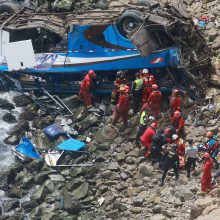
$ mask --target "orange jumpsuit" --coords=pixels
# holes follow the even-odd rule
[[[128,94],[126,93],[119,95],[119,100],[117,105],[115,106],[112,117],[112,124],[115,125],[118,121],[120,118],[121,116],[122,118],[125,126],[126,125],[127,127],[128,119],[128,115],[130,104],[130,98]]]
[[[181,109],[181,97],[179,96],[171,95],[170,100],[170,104],[171,112],[173,113],[178,110],[179,112]]]
[[[160,91],[153,91],[150,95],[148,99],[148,105],[152,112],[155,119],[157,119],[158,116],[160,111],[160,107],[162,99],[162,95]]]
[[[81,83],[79,95],[79,98],[84,101],[86,106],[88,106],[92,105],[92,100],[90,99],[92,99],[91,95],[90,90],[92,83],[92,79],[89,75],[88,73],[84,78],[82,82]]]
[[[112,92],[111,97],[111,102],[113,103],[118,101],[119,96],[119,92],[120,86],[124,84],[124,85],[128,85],[126,84],[128,83],[126,78],[124,77],[119,77],[115,79],[114,84],[116,87]]]
[[[144,82],[144,87],[142,95],[142,104],[146,103],[152,91],[152,85],[156,83],[156,77],[155,79],[154,75],[148,73],[146,74],[142,74],[142,78]]]
[[[209,158],[211,159],[205,161],[203,167],[203,171],[201,179],[201,190],[202,192],[206,192],[207,190],[212,189],[211,179],[212,180],[211,172],[213,164],[213,159]]]

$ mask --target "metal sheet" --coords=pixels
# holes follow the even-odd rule
[[[129,37],[132,42],[137,48],[141,56],[147,56],[153,52],[155,50],[159,48],[159,44],[153,35],[147,28],[142,26],[137,30],[133,36]]]
[[[32,68],[36,66],[37,65],[36,62],[33,48],[31,40],[26,40],[24,41],[20,41],[9,43],[7,45],[7,50],[5,50],[5,54],[7,62],[8,68],[11,71],[16,70],[20,70],[28,68]]]

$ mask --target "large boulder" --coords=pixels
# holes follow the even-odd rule
[[[90,115],[86,117],[83,121],[80,121],[77,125],[79,130],[85,130],[87,129],[91,126],[95,124],[99,121],[100,115],[96,113],[91,113]]]
[[[32,200],[39,204],[42,203],[42,202],[49,191],[48,191],[47,187],[43,186],[42,186],[39,188],[32,194],[31,199]]]
[[[24,111],[19,115],[19,119],[22,120],[32,121],[36,115],[36,112],[32,111]]]
[[[64,196],[64,205],[63,209],[66,211],[71,214],[78,214],[81,210],[81,206],[79,201],[70,193],[66,193]]]
[[[2,117],[3,121],[7,122],[8,123],[15,123],[17,121],[15,116],[8,112],[9,113],[7,113]]]
[[[154,168],[148,164],[144,163],[141,163],[139,166],[139,174],[142,176],[148,176],[149,177],[153,175]]]
[[[194,205],[191,211],[191,218],[194,219],[202,214],[203,210],[207,207],[210,206],[216,202],[216,198],[212,198],[209,196],[205,197],[207,198],[203,198],[197,199],[194,203]]]
[[[4,143],[10,145],[15,145],[19,144],[20,140],[20,137],[19,137],[15,135],[12,135],[8,136],[8,137],[4,139]]]
[[[215,51],[216,50],[220,48],[220,36],[219,36],[217,37],[216,37],[213,44],[212,43],[212,47]]]
[[[75,189],[72,191],[72,193],[74,196],[74,197],[78,199],[82,199],[86,197],[88,193],[89,189],[89,187],[88,183],[85,182],[83,183]]]
[[[84,179],[82,178],[76,178],[74,179],[73,179],[67,182],[65,186],[68,191],[71,191],[78,187],[82,184],[84,183]]]
[[[74,9],[74,1],[72,0],[55,0],[54,4],[53,5],[54,10],[58,12],[65,11],[70,11]]]
[[[8,100],[0,98],[0,108],[6,110],[11,110],[15,108],[13,104],[11,104]]]
[[[14,126],[11,130],[6,133],[10,135],[15,135],[21,137],[25,135],[25,132],[30,130],[29,124],[28,121],[21,121],[19,122],[18,123],[18,124]]]
[[[22,209],[23,209],[27,212],[28,212],[32,209],[38,206],[39,205],[35,202],[37,201],[29,200],[31,201],[25,201],[21,203],[21,205]]]
[[[220,212],[219,206],[218,208],[215,208],[212,210],[211,211],[209,214],[203,216],[199,216],[199,217],[195,219],[197,220],[219,220]]]
[[[106,125],[107,126],[102,127],[96,134],[94,138],[94,140],[98,142],[98,143],[102,143],[104,141],[111,141],[115,139],[118,135],[118,131],[114,128],[110,126]]]
[[[76,122],[80,121],[87,117],[88,115],[88,111],[86,107],[82,106],[80,108],[79,106],[76,110],[74,114],[73,121]]]
[[[18,199],[8,199],[10,200],[5,200],[2,205],[3,205],[3,210],[6,212],[8,212],[20,206],[18,205],[20,204]]]
[[[54,118],[53,120],[52,116],[45,116],[47,117],[39,118],[35,118],[33,122],[32,126],[37,129],[42,129],[50,125],[54,122]]]
[[[167,218],[163,215],[161,214],[157,214],[155,215],[151,217],[150,216],[150,220],[164,220]]]
[[[80,102],[77,96],[78,95],[74,95],[69,97],[68,97],[62,100],[70,109],[74,110],[80,106]]]
[[[34,102],[28,97],[30,96],[25,95],[21,95],[19,96],[15,96],[13,99],[14,102],[17,107],[22,107],[26,106],[31,103]]]
[[[46,148],[46,149],[51,146],[51,141],[48,137],[42,130],[39,129],[33,132],[33,143],[39,148],[37,149],[42,149],[40,148],[44,149]],[[55,146],[55,143],[52,144]]]

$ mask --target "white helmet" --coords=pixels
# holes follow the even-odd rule
[[[149,120],[154,121],[155,119],[153,116],[149,116]]]
[[[172,140],[175,140],[179,137],[177,136],[179,135],[175,134],[173,135],[172,136]]]
[[[149,73],[148,69],[143,69],[142,73],[146,74]]]

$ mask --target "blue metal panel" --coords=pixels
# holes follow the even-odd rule
[[[23,137],[19,145],[16,146],[16,150],[26,156],[32,159],[41,159],[41,157],[37,151],[28,138],[24,137]]]

